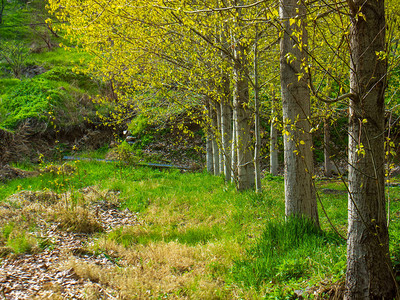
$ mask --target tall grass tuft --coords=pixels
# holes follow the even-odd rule
[[[285,222],[281,220],[279,221],[274,220],[267,223],[263,232],[256,245],[248,249],[244,259],[236,261],[231,271],[232,279],[246,287],[253,287],[258,288],[267,283],[273,283],[289,281],[295,279],[308,278],[311,274],[308,273],[310,269],[310,265],[313,264],[314,258],[319,257],[321,251],[325,251],[327,244],[332,244],[336,246],[340,244],[339,240],[334,236],[326,234],[306,218],[292,217]]]

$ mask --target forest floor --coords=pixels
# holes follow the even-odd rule
[[[94,187],[87,187],[81,191],[84,196],[84,206],[82,203],[72,208],[77,215],[57,220],[53,216],[65,210],[60,205],[59,200],[69,203],[71,194],[57,194],[50,192],[36,192],[22,191],[9,197],[0,204],[0,210],[3,224],[15,224],[22,215],[31,217],[30,223],[35,220],[36,227],[31,229],[31,233],[40,240],[39,246],[43,251],[36,249],[30,249],[29,253],[24,253],[9,255],[2,259],[0,270],[0,299],[82,299],[86,298],[99,299],[113,299],[116,292],[110,287],[88,279],[84,279],[76,275],[69,264],[75,260],[83,264],[95,264],[104,267],[113,266],[117,263],[108,256],[102,253],[89,253],[83,248],[95,232],[108,232],[122,226],[133,226],[137,224],[137,215],[127,209],[119,211],[115,194],[98,190]],[[3,247],[2,254],[8,254],[9,249]],[[82,218],[78,221],[75,217]]]
[[[321,231],[310,230],[309,224],[296,223],[288,226],[284,221],[284,193],[282,177],[266,175],[263,180],[263,194],[258,194],[252,191],[238,193],[232,184],[226,184],[223,179],[203,172],[182,172],[178,170],[160,170],[112,162],[88,161],[69,161],[56,164],[20,165],[4,168],[0,175],[0,299],[291,299],[302,296],[319,298],[340,297],[343,287],[346,246],[344,241],[335,233],[320,206]],[[347,222],[347,197],[345,188],[339,180],[317,180],[317,189],[324,208],[337,230],[345,236]],[[397,221],[400,207],[400,190],[396,184],[390,190],[391,232],[391,252],[394,263],[398,261],[400,226]],[[303,232],[304,239],[299,239],[292,232]]]

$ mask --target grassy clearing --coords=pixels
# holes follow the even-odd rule
[[[253,192],[237,193],[232,185],[225,185],[222,178],[214,177],[204,173],[191,173],[181,174],[178,170],[160,171],[142,167],[138,168],[111,163],[79,161],[66,164],[63,168],[49,167],[39,177],[12,180],[6,184],[0,184],[0,199],[4,199],[21,190],[51,190],[56,193],[71,193],[77,195],[79,190],[87,186],[97,186],[101,189],[113,191],[118,194],[121,207],[140,212],[139,225],[114,228],[111,232],[97,233],[84,250],[103,255],[115,263],[115,268],[107,268],[80,261],[80,257],[72,256],[62,268],[73,268],[79,276],[114,287],[123,298],[187,299],[231,299],[235,298],[254,299],[283,299],[291,297],[294,290],[329,284],[343,279],[345,268],[345,243],[331,229],[324,214],[320,212],[322,231],[314,228],[303,220],[293,220],[288,223],[283,222],[284,205],[283,180],[278,177],[267,177],[263,183],[264,191],[261,195]],[[335,181],[317,183],[322,202],[332,221],[343,235],[346,230],[347,196],[341,193],[326,194],[323,190],[345,190],[344,185]],[[395,262],[400,261],[398,254],[400,226],[395,220],[398,216],[400,193],[398,188],[394,186],[391,190],[391,207],[392,223],[390,228],[392,253]],[[71,228],[72,221],[86,212],[75,209],[66,214],[65,229]],[[2,225],[4,243],[10,238],[10,223]],[[13,252],[25,252],[15,246],[9,245]],[[21,229],[28,233],[30,226]],[[26,243],[15,240],[17,245]],[[74,199],[80,201],[78,196]]]

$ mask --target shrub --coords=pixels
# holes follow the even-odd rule
[[[29,54],[29,50],[22,42],[16,41],[10,42],[4,42],[0,44],[0,56],[6,63],[6,65],[11,71],[16,78],[21,78],[22,72]]]

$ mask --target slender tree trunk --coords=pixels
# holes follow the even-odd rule
[[[330,136],[330,129],[329,120],[328,118],[324,118],[324,172],[325,176],[330,177],[332,176],[332,161],[330,157],[331,153],[330,145],[331,141]]]
[[[217,140],[218,124],[217,118],[217,114],[214,108],[214,103],[212,103],[211,106],[211,111],[212,117],[211,121],[212,127],[213,137],[212,141],[213,155],[213,165],[214,175],[218,176],[219,174],[220,176],[220,170],[219,153],[219,149]]]
[[[232,144],[231,142],[232,147],[231,156],[232,160],[231,167],[231,181],[232,183],[236,183],[237,181],[237,149],[236,128],[236,118],[237,120],[236,112],[237,111],[233,110],[233,114],[232,133]]]
[[[255,144],[254,157],[255,179],[255,187],[257,192],[262,192],[261,179],[260,153],[261,147],[260,123],[260,119],[259,106],[260,108],[259,100],[259,96],[258,73],[258,55],[257,51],[258,43],[258,33],[256,27],[256,32],[254,48],[254,107],[255,117],[254,115],[255,121]]]
[[[232,94],[230,84],[230,78],[226,71],[222,70],[222,89],[221,112],[221,130],[222,150],[224,158],[224,167],[223,172],[225,176],[225,181],[230,183],[232,175]],[[221,34],[221,41],[224,45],[225,48],[229,48],[226,38],[226,34],[228,33],[228,29],[225,25],[224,30]],[[228,62],[229,60],[226,54],[222,50],[221,55],[224,61]]]
[[[219,161],[219,172],[220,174],[224,172],[224,159],[223,155],[222,138],[222,118],[221,105],[219,102],[215,102],[215,108],[217,119],[217,128],[216,133],[217,131],[217,141],[219,157],[218,159]]]
[[[275,176],[278,175],[278,150],[277,143],[278,133],[277,129],[275,125],[275,101],[276,103],[275,95],[273,95],[272,102],[271,116],[270,137],[270,173]]]
[[[301,73],[305,73],[302,69],[301,62],[307,63],[307,56],[305,51],[301,51],[307,44],[307,33],[305,29],[305,21],[306,9],[302,2],[295,0],[282,0],[280,3],[280,17],[283,23],[284,31],[280,46],[281,52],[280,60],[283,115],[285,125],[284,136],[285,178],[285,212],[287,217],[294,215],[303,216],[307,216],[318,225],[319,223],[316,198],[312,180],[313,173],[312,140],[310,132],[310,125],[307,119],[310,115],[310,97],[306,74],[301,78],[297,77]],[[290,25],[289,18],[296,18],[301,18],[301,27],[299,28],[296,22]],[[302,31],[301,40],[291,35],[293,31]],[[296,44],[293,39],[298,39]]]
[[[236,113],[236,119],[234,120],[236,129],[237,157],[237,190],[245,190],[254,188],[254,168],[252,151],[250,149],[251,145],[250,128],[250,113],[248,108],[249,100],[249,89],[246,66],[246,58],[243,47],[238,43],[235,47],[234,80],[234,109]]]
[[[349,191],[347,258],[346,289],[345,299],[393,299],[395,295],[395,286],[389,254],[389,240],[385,209],[384,182],[384,117],[385,111],[384,96],[386,84],[387,61],[378,59],[377,53],[385,50],[385,8],[383,0],[356,0],[351,2],[350,58],[350,84],[351,92],[356,95],[350,99],[349,140]]]
[[[210,121],[207,125],[206,132],[206,161],[207,171],[212,174],[213,174],[214,170],[213,168],[214,164],[213,159],[213,145],[212,147],[213,134],[211,129],[210,126],[212,116],[211,112],[210,103],[208,99],[206,99],[206,107]]]
[[[229,80],[228,83],[228,94],[224,93],[224,98],[221,102],[221,128],[222,150],[224,157],[224,166],[223,173],[225,174],[225,178],[226,182],[231,182],[231,172],[232,150],[231,146],[232,142],[232,110],[230,100],[230,93]]]
[[[0,11],[0,24],[3,24],[3,15],[4,11],[7,1],[8,0],[1,0]]]

